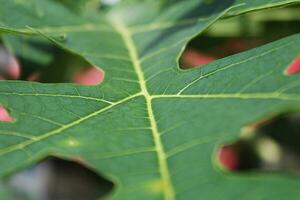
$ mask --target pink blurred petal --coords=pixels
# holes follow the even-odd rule
[[[15,57],[11,56],[7,65],[7,72],[8,78],[16,80],[19,79],[21,73],[21,69],[19,63]]]
[[[3,122],[12,122],[14,120],[3,106],[0,106],[0,121]]]
[[[218,153],[218,158],[221,164],[228,170],[233,171],[237,169],[239,164],[239,161],[238,156],[234,149],[235,148],[229,147],[231,146],[226,146],[221,148]]]
[[[0,64],[1,76],[6,79],[19,79],[21,72],[20,64],[19,63],[16,57],[8,52],[4,47],[0,45]]]
[[[285,72],[285,74],[290,75],[292,75],[300,72],[300,56],[298,56],[291,64],[287,69]]]
[[[37,82],[39,80],[40,76],[41,75],[37,72],[35,72],[31,74],[27,77],[28,82],[29,81],[33,81]]]
[[[73,77],[73,82],[76,83],[84,85],[96,85],[102,82],[104,78],[104,73],[103,71],[96,68],[96,67],[93,67],[85,69],[82,70]]]
[[[195,50],[189,49],[183,53],[183,57],[182,58],[184,63],[188,66],[199,66],[207,64],[215,60],[215,58],[211,56],[209,56]]]

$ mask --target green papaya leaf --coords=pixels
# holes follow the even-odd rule
[[[299,188],[300,182],[297,178],[282,174],[257,173],[253,174],[230,174],[220,170],[215,159],[215,151],[220,145],[238,138],[242,128],[264,118],[285,112],[295,112],[300,110],[300,89],[299,74],[288,76],[283,73],[291,62],[300,54],[300,35],[295,35],[252,50],[216,61],[201,68],[182,70],[178,65],[178,59],[186,44],[195,36],[204,31],[217,20],[255,10],[294,3],[300,1],[252,1],[248,0],[204,1],[192,0],[178,1],[162,6],[160,1],[149,1],[133,4],[121,4],[107,11],[100,12],[93,17],[83,17],[70,11],[57,1],[46,0],[36,1],[10,1],[2,0],[0,6],[1,30],[8,33],[36,35],[42,35],[65,50],[81,56],[90,63],[105,70],[105,79],[102,84],[95,86],[83,86],[72,84],[45,84],[16,81],[0,81],[0,103],[9,110],[15,121],[11,123],[0,123],[0,176],[3,177],[50,155],[82,160],[98,172],[116,184],[114,190],[106,199],[163,199],[167,200],[192,199],[273,199],[288,200],[297,198],[300,194]]]

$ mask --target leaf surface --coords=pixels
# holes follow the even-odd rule
[[[0,103],[8,109],[16,121],[12,123],[0,123],[0,175],[4,177],[18,169],[29,165],[49,155],[83,160],[98,172],[115,182],[115,189],[106,199],[163,199],[168,200],[183,199],[272,199],[290,200],[300,195],[300,183],[296,178],[279,174],[228,174],[219,170],[214,159],[216,149],[219,145],[237,138],[242,127],[249,125],[263,118],[284,112],[300,110],[300,90],[299,73],[288,77],[283,72],[300,52],[300,35],[295,35],[250,51],[216,61],[201,68],[189,70],[181,70],[178,65],[178,58],[188,41],[205,30],[218,19],[244,13],[253,10],[294,3],[298,1],[244,1],[179,1],[163,8],[155,1],[144,2],[128,6],[122,5],[91,17],[84,17],[76,14],[56,1],[45,0],[41,1],[11,1],[1,0],[0,9],[1,30],[8,33],[42,35],[62,48],[81,56],[93,65],[101,67],[105,72],[105,79],[102,84],[95,86],[81,86],[73,84],[42,84],[29,82],[5,81],[0,82]]]

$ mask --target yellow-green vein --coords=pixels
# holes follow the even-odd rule
[[[114,107],[115,106],[120,104],[140,95],[142,94],[138,93],[137,94],[130,96],[119,101],[101,109],[94,112],[86,116],[72,122],[61,127],[45,133],[30,140],[17,144],[12,145],[6,148],[0,150],[0,156],[2,156],[8,153],[18,150],[22,149],[27,146],[32,144],[50,137],[58,134],[64,131],[65,130],[80,124],[80,123],[100,114]]]
[[[140,62],[136,48],[133,41],[131,33],[127,27],[119,21],[114,21],[116,31],[121,35],[128,50],[130,58],[131,58],[134,69],[136,71],[139,81],[141,89],[141,93],[142,93],[146,100],[148,114],[153,137],[155,144],[158,160],[160,172],[163,184],[164,200],[175,200],[175,194],[171,178],[164,148],[158,129],[155,118],[152,106],[152,98],[147,89],[144,74],[141,67]]]

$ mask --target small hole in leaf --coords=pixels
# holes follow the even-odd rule
[[[297,58],[293,60],[293,61],[287,69],[286,68],[285,74],[290,75],[297,74],[295,73],[300,73],[300,56],[297,57]]]
[[[51,157],[30,168],[11,177],[8,179],[7,183],[12,190],[14,195],[19,200],[31,199],[48,200],[95,200],[105,196],[113,190],[113,183],[86,167],[81,162],[59,159],[61,158]]]
[[[1,106],[0,107],[0,122],[13,122],[14,120],[14,119],[10,114],[5,107]]]
[[[288,171],[292,172],[300,169],[300,113],[291,113],[287,114],[283,114],[264,121],[255,126],[247,127],[243,129],[239,140],[231,144],[222,146],[218,152],[218,160],[222,167],[230,171],[251,171],[255,170],[266,171]]]

